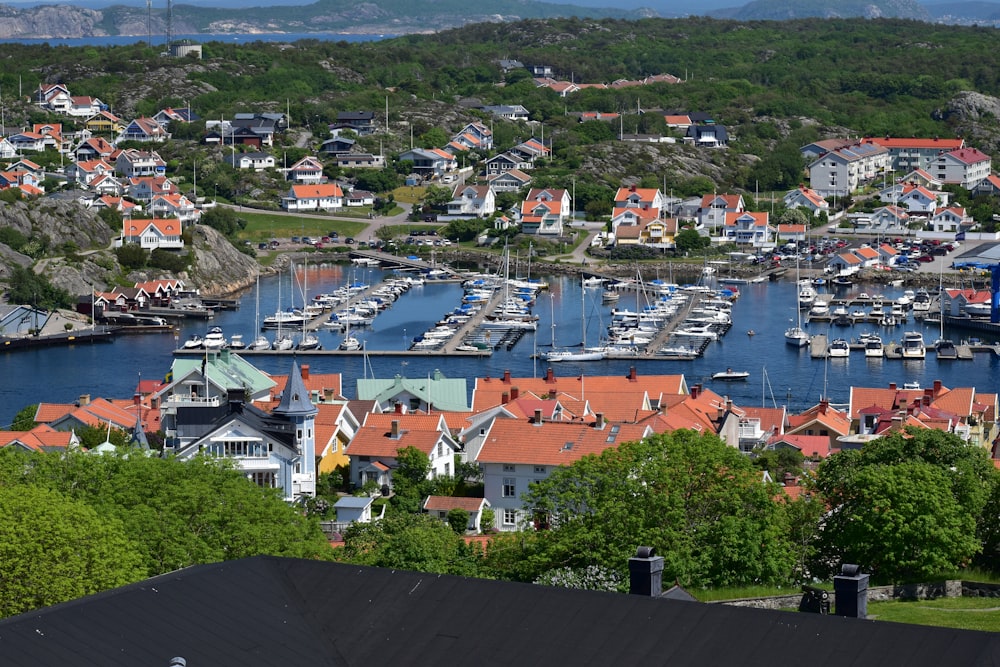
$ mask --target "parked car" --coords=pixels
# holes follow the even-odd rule
[[[355,239],[351,237],[347,237],[349,238],[346,238],[345,243],[349,245],[353,245],[355,243]]]
[[[929,255],[920,255],[922,256],[916,258],[916,261],[923,263],[926,263],[933,262],[933,256]]]
[[[291,242],[294,243],[299,243],[300,241],[300,237],[296,236],[292,236],[291,238]]]
[[[340,234],[336,231],[330,231],[328,235],[330,239],[338,239]]]

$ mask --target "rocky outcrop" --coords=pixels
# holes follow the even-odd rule
[[[972,91],[962,91],[951,99],[946,109],[935,115],[947,121],[953,128],[956,134],[965,138],[967,142],[975,145],[988,154],[996,151],[1000,146],[1000,99]]]
[[[198,287],[202,294],[211,295],[229,295],[252,285],[260,266],[255,259],[237,250],[225,237],[215,230],[207,226],[199,225],[190,228],[193,237],[192,248],[195,255],[194,266],[186,277],[182,276],[188,284]]]

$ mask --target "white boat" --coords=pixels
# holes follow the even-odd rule
[[[602,291],[602,300],[607,303],[616,302],[619,300],[620,296],[618,292],[608,290]]]
[[[739,381],[746,380],[750,374],[746,371],[735,371],[731,368],[727,368],[727,370],[714,373],[711,377],[713,380],[730,381]]]
[[[263,335],[258,335],[254,341],[248,346],[248,349],[253,350],[268,350],[272,349],[272,342]]]
[[[839,338],[832,340],[827,349],[827,355],[832,358],[846,358],[850,356],[850,346],[847,340],[842,338]]]
[[[931,305],[931,299],[929,294],[925,289],[921,288],[916,293],[913,299],[912,308],[915,312],[929,312]]]
[[[202,341],[202,346],[208,350],[218,350],[224,348],[227,344],[226,340],[220,327],[212,327]]]
[[[864,350],[866,358],[882,358],[884,355],[884,350],[881,338],[876,335],[871,335],[866,338]]]
[[[555,350],[544,354],[543,357],[546,361],[553,362],[565,362],[598,361],[606,358],[606,353],[604,350],[584,349],[580,351],[568,350]]]
[[[184,342],[183,347],[185,349],[198,349],[202,348],[203,340],[199,335],[193,333],[188,340]]]
[[[811,286],[802,284],[799,280],[799,265],[797,260],[796,265],[796,279],[799,286],[798,301],[796,309],[796,325],[788,328],[784,334],[786,344],[792,345],[796,347],[803,347],[809,344],[810,338],[807,332],[802,328],[801,315],[801,311],[803,307],[802,294],[803,290],[810,290],[815,300],[815,291]]]
[[[322,348],[321,342],[315,334],[307,332],[305,333],[296,346],[296,349],[301,350],[317,350]]]
[[[606,280],[602,278],[598,277],[591,277],[585,278],[582,282],[584,287],[600,287]]]
[[[828,316],[830,312],[829,304],[825,301],[819,300],[815,300],[809,311],[809,316]]]
[[[338,347],[339,350],[346,351],[353,351],[361,349],[361,343],[356,337],[350,336],[346,336],[341,342]]]
[[[279,334],[276,338],[273,345],[273,349],[281,351],[286,351],[294,348],[294,342],[291,337],[286,334]]]
[[[229,342],[229,348],[235,350],[241,350],[246,348],[246,345],[241,334],[233,334]]]
[[[901,350],[902,357],[905,359],[924,359],[926,355],[926,348],[922,334],[916,331],[911,331],[904,333]]]
[[[965,313],[972,317],[977,317],[990,316],[991,312],[991,304],[987,302],[985,303],[969,303],[965,305]]]

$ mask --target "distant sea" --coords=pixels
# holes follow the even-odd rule
[[[174,41],[188,40],[196,43],[217,42],[239,43],[266,42],[291,42],[307,39],[326,41],[367,42],[393,38],[399,36],[394,34],[356,34],[334,33],[275,33],[253,34],[218,34],[200,33],[198,34],[182,34],[174,36]],[[18,38],[0,39],[0,43],[10,43],[76,47],[85,46],[115,46],[128,45],[147,41],[147,35],[133,35],[131,36],[101,36],[59,39],[55,38],[39,39]],[[165,37],[161,35],[152,35],[153,46],[165,45]]]

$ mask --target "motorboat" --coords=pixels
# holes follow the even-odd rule
[[[609,303],[616,302],[620,299],[620,295],[617,291],[604,290],[602,293],[602,301]]]
[[[916,312],[929,312],[931,305],[931,299],[929,294],[925,289],[921,288],[915,294],[912,303],[912,309]]]
[[[830,315],[830,308],[828,302],[820,300],[815,300],[809,311],[809,315],[812,317],[824,317]]]
[[[842,338],[838,338],[831,341],[828,347],[827,352],[828,357],[833,358],[846,358],[850,356],[850,346],[847,340]]]
[[[991,304],[987,301],[982,303],[967,303],[965,306],[965,313],[971,317],[988,317],[991,313]]]
[[[953,360],[958,358],[958,351],[953,341],[946,339],[940,339],[936,341],[934,346],[936,354],[938,360]]]
[[[189,339],[183,343],[183,349],[201,349],[203,345],[203,340],[201,336],[197,334],[194,334],[189,337]]]
[[[803,329],[799,325],[790,327],[784,333],[786,343],[798,347],[803,347],[809,344],[810,338],[809,334]]]
[[[735,371],[731,368],[728,368],[724,371],[716,372],[711,376],[713,380],[728,381],[739,381],[746,380],[750,374],[746,371]]]
[[[227,342],[220,327],[212,327],[202,340],[202,347],[207,350],[218,350],[226,347]]]
[[[235,350],[242,350],[246,348],[246,344],[243,340],[242,334],[235,334],[231,336],[229,343],[229,348]]]
[[[831,283],[839,287],[847,287],[853,284],[851,280],[847,277],[843,276],[839,276],[831,280]]]
[[[864,346],[865,358],[884,358],[884,348],[881,338],[877,335],[869,335],[865,341]]]
[[[901,354],[904,359],[924,359],[926,354],[926,348],[924,342],[923,336],[920,332],[914,331],[904,333],[901,349]]]
[[[306,314],[300,311],[292,310],[284,310],[265,317],[262,324],[263,329],[294,328],[302,328],[310,319]]]

